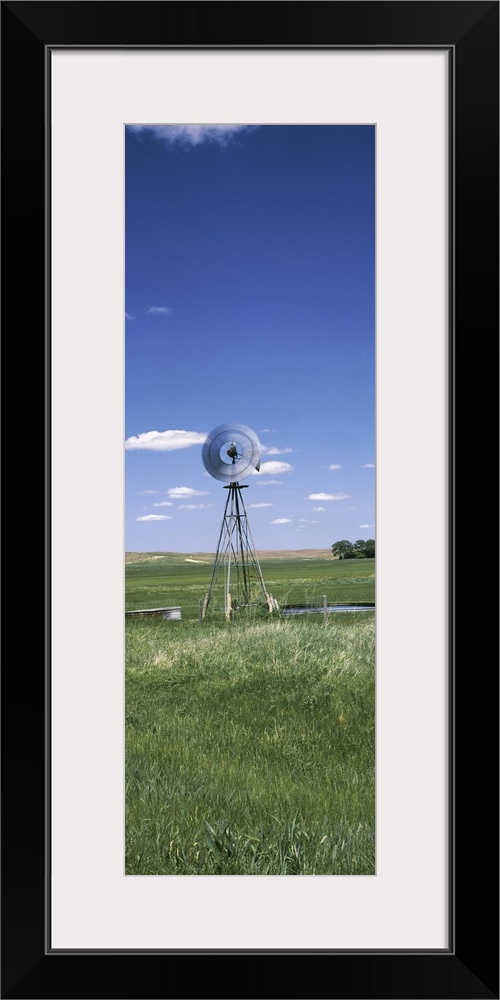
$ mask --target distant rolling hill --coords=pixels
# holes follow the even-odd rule
[[[215,557],[215,553],[200,553],[160,552],[125,552],[125,563],[142,562],[162,559],[169,562],[187,562],[212,563]],[[331,549],[301,549],[299,550],[257,550],[258,560],[293,560],[324,559],[333,560]]]

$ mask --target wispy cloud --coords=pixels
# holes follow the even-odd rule
[[[162,502],[157,502],[152,505],[154,507],[172,507],[173,503],[169,501],[160,501]]]
[[[254,473],[254,475],[272,475],[288,473],[293,471],[293,466],[286,462],[272,461],[261,464],[259,473]]]
[[[314,507],[313,506],[312,511],[316,512],[320,511],[324,511],[328,508],[326,508],[322,506],[317,506],[319,507]]]
[[[192,488],[182,486],[182,487],[169,488],[167,491],[169,497],[173,499],[184,499],[196,496],[208,495],[208,491],[203,491]]]
[[[137,494],[138,496],[147,495],[155,495],[159,493],[159,490],[141,490],[143,491],[138,491]]]
[[[281,481],[272,479],[270,480],[261,480],[257,478],[257,480],[256,480],[258,484],[264,486],[281,485]],[[258,476],[258,473],[254,473],[254,475]]]
[[[375,468],[375,464],[369,463],[361,465],[361,468],[373,469]]]
[[[280,455],[290,453],[294,451],[291,447],[287,447],[280,449],[274,446],[271,447],[261,446],[261,453],[269,455]]]
[[[134,320],[135,317],[131,315],[126,312],[125,313],[125,318],[128,320]]]
[[[168,515],[150,514],[148,515],[141,516],[135,519],[137,521],[161,521],[172,518]]]
[[[189,510],[202,509],[200,510],[208,509],[215,505],[211,504],[182,504],[178,506],[178,510]]]
[[[343,493],[329,494],[331,493],[312,493],[314,494],[309,494],[307,499],[312,500],[322,500],[326,501],[333,500],[341,500],[346,499],[351,497],[347,494]]]
[[[242,133],[254,131],[258,126],[251,125],[225,124],[178,124],[174,125],[129,125],[128,130],[139,137],[144,133],[164,142],[169,145],[179,145],[186,149],[205,143],[210,143],[214,142],[221,146],[226,146],[236,136]]]
[[[359,527],[362,529],[371,529],[375,527],[373,524],[361,524]]]
[[[291,519],[285,518],[278,518],[269,523],[274,524],[281,524],[292,523]]]
[[[255,503],[249,504],[250,509],[251,508],[266,508],[272,506],[273,504],[265,502],[261,502],[263,503]]]
[[[152,306],[147,310],[147,314],[152,315],[162,315],[164,316],[172,314],[172,308],[167,306]]]
[[[183,430],[169,430],[161,431],[154,430],[130,437],[126,439],[125,446],[126,450],[142,450],[165,451],[173,451],[190,447],[201,444],[205,441],[207,434],[198,432]]]
[[[331,471],[341,470],[341,465],[336,464],[332,464],[328,466],[328,469]]]

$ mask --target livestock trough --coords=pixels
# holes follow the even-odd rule
[[[306,606],[286,605],[281,608],[283,616],[315,613],[320,613],[327,614],[339,612],[354,612],[375,611],[375,603],[368,603],[333,604],[313,606]]]
[[[161,617],[166,620],[180,620],[182,616],[181,613],[181,607],[165,607],[163,608],[158,608],[135,610],[125,612],[125,617],[145,617],[156,616]]]

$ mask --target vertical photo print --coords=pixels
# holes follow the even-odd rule
[[[137,124],[125,126],[125,815],[126,875],[376,875],[375,787],[375,577],[375,129],[374,125]]]

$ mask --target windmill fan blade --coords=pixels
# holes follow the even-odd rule
[[[216,479],[227,484],[231,484],[249,476],[260,466],[260,443],[254,431],[245,425],[233,423],[226,423],[215,428],[207,437],[203,446],[202,457],[206,470]]]

